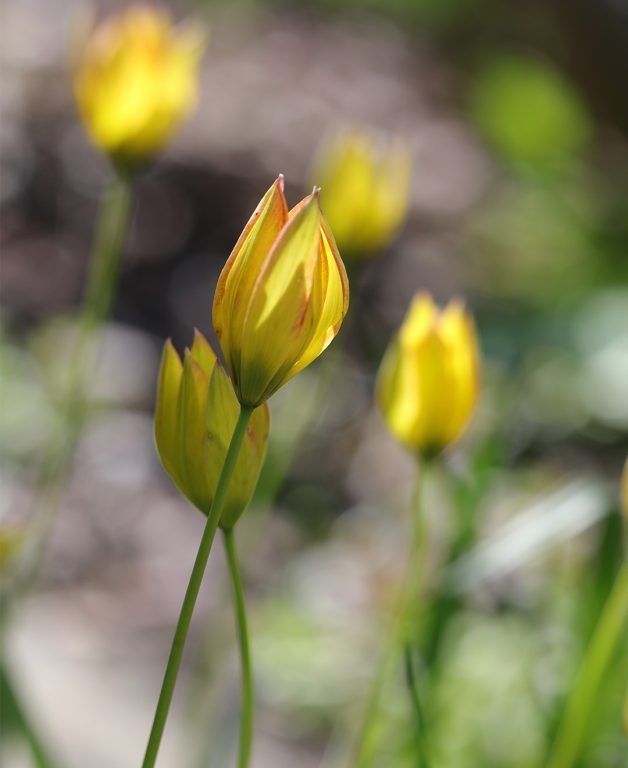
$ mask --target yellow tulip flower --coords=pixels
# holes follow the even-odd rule
[[[195,106],[198,98],[198,69],[203,49],[203,40],[198,30],[192,27],[176,31],[167,15],[148,6],[138,5],[110,18],[97,26],[78,51],[74,65],[74,91],[80,115],[93,142],[116,162],[124,166],[142,164],[163,148],[181,122]]]
[[[165,469],[183,494],[200,510],[208,515],[240,408],[227,376],[208,343],[199,332],[195,332],[193,346],[185,351],[183,363],[169,340],[165,343],[160,370],[155,419],[155,436],[158,453]],[[232,528],[248,504],[255,488],[264,458],[269,430],[269,411],[266,404],[254,411],[234,471],[220,523],[223,528]]]
[[[391,432],[401,443],[424,456],[435,456],[458,438],[468,423],[477,399],[479,384],[479,355],[473,321],[460,301],[451,302],[444,310],[438,310],[429,294],[420,293],[415,296],[402,327],[391,343],[384,357],[377,379],[377,398],[384,418]]]
[[[320,210],[317,189],[289,212],[284,193],[283,177],[280,176],[264,196],[243,231],[218,280],[213,307],[213,321],[237,395],[243,406],[254,407],[265,401],[288,380],[318,357],[336,336],[348,308],[349,291],[346,273],[332,234]]]
[[[322,189],[321,202],[340,249],[355,258],[371,253],[380,249],[392,239],[407,213],[411,172],[411,158],[407,147],[400,142],[392,143],[387,147],[363,130],[342,134],[324,143],[312,171],[312,178]]]

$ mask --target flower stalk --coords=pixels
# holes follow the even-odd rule
[[[603,610],[584,658],[576,681],[567,702],[554,746],[547,764],[548,768],[571,768],[576,765],[581,751],[590,715],[595,708],[602,680],[628,620],[628,562],[624,561]]]
[[[354,754],[350,764],[358,768],[369,765],[375,749],[375,737],[374,732],[378,717],[382,691],[402,650],[406,672],[408,671],[408,660],[406,656],[409,646],[410,632],[415,627],[421,590],[426,548],[425,520],[422,508],[422,498],[428,462],[424,462],[420,468],[417,464],[417,473],[413,509],[411,540],[407,563],[390,632],[386,639],[368,695],[360,729],[354,747]],[[418,720],[423,720],[416,680],[413,676],[410,692],[411,702]],[[422,732],[418,735],[417,743],[421,759],[421,768],[427,768],[425,738]],[[417,726],[422,731],[422,723]]]
[[[62,395],[60,416],[42,465],[39,479],[36,506],[33,512],[33,540],[28,563],[19,575],[18,586],[23,592],[36,580],[39,567],[44,556],[66,474],[84,423],[87,403],[88,375],[93,370],[97,360],[99,333],[109,314],[116,288],[120,261],[132,208],[133,176],[117,172],[102,197],[98,224],[89,262],[87,280],[79,318],[78,330],[68,367],[68,375]]]
[[[237,459],[254,409],[242,406],[233,433],[218,482],[184,598],[176,627],[152,726],[141,768],[151,768],[155,765],[172,698],[193,613],[217,528],[219,524]]]
[[[250,654],[249,636],[247,623],[245,599],[236,552],[234,528],[223,530],[225,547],[233,593],[241,666],[242,693],[241,710],[241,722],[239,744],[238,768],[248,768],[250,759],[253,730],[254,702],[254,686]]]

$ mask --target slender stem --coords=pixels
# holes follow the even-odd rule
[[[213,502],[207,520],[181,608],[149,738],[142,766],[146,768],[151,768],[155,765],[160,744],[168,714],[192,616],[217,528],[220,520],[230,482],[253,409],[242,406],[234,430],[214,496]]]
[[[425,720],[419,688],[419,683],[415,669],[411,642],[406,642],[404,649],[404,656],[406,680],[415,717],[416,723],[416,739],[417,749],[419,756],[421,768],[428,768],[429,764],[427,753],[427,748],[425,736]]]
[[[237,558],[235,544],[234,529],[223,530],[230,577],[232,585],[241,662],[242,686],[241,721],[239,748],[238,768],[248,768],[250,758],[253,727],[254,701],[254,690],[246,612],[245,598]]]
[[[373,752],[373,732],[378,716],[382,691],[400,651],[407,643],[409,631],[415,626],[420,594],[426,541],[425,532],[425,522],[421,507],[422,488],[428,464],[424,462],[421,468],[417,468],[417,472],[412,521],[412,534],[406,569],[390,631],[388,635],[373,678],[357,739],[354,744],[351,766],[357,768],[368,764]],[[428,766],[424,761],[423,766]]]
[[[581,750],[589,717],[596,705],[597,697],[602,680],[628,618],[628,561],[625,561],[620,569],[599,620],[581,666],[579,674],[569,697],[549,761],[548,768],[570,768],[575,765]]]
[[[33,539],[28,563],[18,578],[18,588],[24,592],[35,582],[40,564],[43,559],[68,467],[71,461],[85,418],[88,377],[95,367],[98,349],[98,332],[109,313],[115,292],[120,261],[132,206],[133,177],[117,173],[102,198],[98,224],[89,262],[87,279],[80,312],[78,334],[68,366],[68,377],[62,394],[61,411],[41,468],[35,505],[33,512]]]
[[[34,763],[37,768],[53,768],[54,761],[47,751],[29,718],[20,700],[13,684],[7,672],[4,660],[0,658],[0,702],[2,702],[4,726],[7,730],[11,720],[20,730],[31,751]]]

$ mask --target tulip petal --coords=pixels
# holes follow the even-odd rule
[[[324,219],[321,219],[320,242],[320,252],[314,284],[314,289],[310,306],[317,309],[318,318],[316,324],[316,329],[309,343],[302,353],[299,359],[292,367],[284,379],[283,383],[306,367],[322,353],[336,336],[348,310],[349,300],[349,284],[345,268],[339,254],[332,234]]]
[[[183,371],[177,411],[177,441],[180,458],[180,473],[182,484],[182,489],[191,501],[204,513],[208,515],[212,497],[208,480],[205,445],[205,405],[209,380],[207,375],[193,357],[190,351],[186,349],[184,357]]]
[[[285,226],[267,257],[258,275],[248,308],[242,333],[241,374],[238,384],[241,401],[253,405],[260,403],[276,388],[302,352],[311,337],[315,317],[322,308],[314,307],[314,313],[308,312],[319,251],[319,230],[321,214],[316,196],[307,197]]]
[[[194,333],[193,343],[190,351],[193,358],[200,366],[209,379],[211,375],[215,364],[216,364],[217,358],[212,348],[203,335],[195,328]]]
[[[257,276],[273,244],[288,220],[288,211],[283,186],[283,179],[281,175],[266,193],[250,218],[227,261],[218,280],[213,306],[213,323],[231,374],[238,368],[244,321]]]
[[[456,439],[466,424],[475,404],[479,387],[479,374],[477,342],[473,322],[461,302],[451,302],[441,313],[437,327],[437,332],[446,350],[446,355],[451,392],[450,409],[445,432],[448,443]]]
[[[179,467],[179,456],[177,440],[177,406],[183,367],[181,361],[169,338],[164,344],[159,375],[155,417],[155,440],[159,456],[165,470],[173,479],[177,485],[181,486]]]

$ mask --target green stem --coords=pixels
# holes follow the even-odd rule
[[[235,607],[238,637],[241,661],[242,687],[241,718],[239,749],[238,768],[248,768],[250,757],[253,728],[254,692],[245,602],[245,598],[236,554],[234,529],[223,530],[230,577],[232,585]]]
[[[234,471],[237,459],[253,409],[242,406],[234,430],[214,496],[213,502],[207,520],[181,608],[149,738],[142,766],[146,768],[151,768],[155,765],[160,744],[168,714],[192,616],[208,560],[211,548],[224,506],[230,481]]]
[[[94,338],[109,314],[116,288],[120,261],[131,210],[133,186],[133,179],[129,176],[116,174],[102,198],[98,224],[90,258],[79,322],[79,333],[69,366],[69,381],[63,399],[64,418],[61,425],[64,430],[63,436],[49,460],[45,475],[55,477],[65,466],[70,459],[83,422],[88,377],[96,363],[98,348],[98,339]]]
[[[405,648],[408,638],[409,630],[415,626],[420,594],[426,541],[425,532],[425,522],[421,507],[422,488],[428,462],[424,462],[421,468],[417,468],[417,475],[413,508],[412,535],[406,570],[398,600],[397,609],[393,617],[392,626],[376,669],[369,693],[360,728],[354,747],[351,762],[352,768],[358,768],[369,764],[373,749],[373,732],[378,716],[382,691],[401,649]]]
[[[37,768],[53,768],[54,762],[47,751],[29,719],[6,669],[4,660],[0,658],[0,699],[3,711],[4,728],[8,730],[9,724],[12,723],[18,727],[27,744],[30,748],[34,763]]]
[[[599,620],[581,666],[579,674],[569,697],[549,761],[548,768],[570,768],[575,765],[582,747],[590,714],[595,709],[597,697],[602,680],[628,618],[628,562],[625,561],[620,569]]]
[[[120,261],[132,206],[133,177],[116,174],[102,198],[98,223],[90,257],[85,290],[80,312],[78,334],[68,366],[69,374],[62,394],[61,411],[43,462],[38,483],[36,506],[32,513],[33,525],[33,540],[28,563],[18,578],[18,588],[24,592],[35,582],[40,564],[43,559],[68,467],[71,461],[85,418],[88,377],[95,367],[98,349],[97,334],[109,313],[115,292]]]
[[[416,674],[413,655],[412,646],[411,642],[406,642],[404,650],[404,656],[406,680],[415,717],[416,725],[416,741],[418,754],[421,768],[428,768],[429,765],[425,735],[426,730],[425,725],[425,720],[419,688],[419,681]]]

